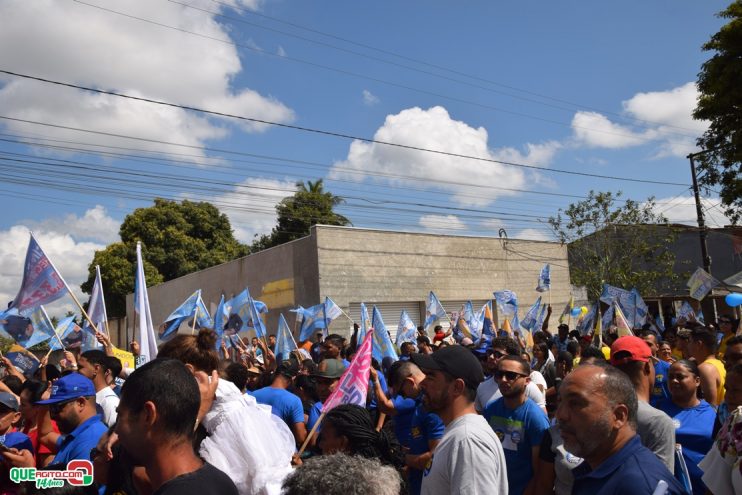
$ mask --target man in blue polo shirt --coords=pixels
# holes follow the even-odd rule
[[[573,495],[652,495],[661,480],[668,484],[667,494],[684,494],[683,488],[657,456],[641,444],[640,438],[636,433],[637,397],[634,387],[628,377],[616,368],[591,365],[585,365],[577,368],[564,379],[560,388],[560,403],[556,413],[556,417],[566,450],[576,456],[583,458],[584,462],[572,471],[574,476]]]
[[[649,330],[642,330],[639,335],[649,346],[655,371],[655,381],[651,390],[649,403],[652,407],[656,407],[657,403],[663,399],[669,399],[670,395],[668,385],[668,375],[670,364],[657,358],[659,347],[657,337],[653,331]]]
[[[274,373],[271,385],[257,390],[251,394],[259,404],[270,405],[273,414],[281,418],[292,431],[297,445],[301,445],[307,437],[307,431],[304,422],[304,414],[301,399],[296,395],[287,390],[292,384],[299,371],[297,362],[292,361],[283,361]]]
[[[48,405],[48,412],[44,414],[39,426],[39,441],[57,451],[52,463],[67,464],[70,460],[81,459],[90,459],[90,452],[97,444],[100,438],[107,430],[96,410],[96,390],[92,381],[78,373],[71,373],[54,382],[49,400],[36,401],[36,405]],[[53,430],[51,422],[52,418],[56,423],[62,435]]]

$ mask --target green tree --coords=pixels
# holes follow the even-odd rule
[[[251,248],[254,252],[285,243],[308,235],[311,227],[316,224],[333,225],[348,225],[352,223],[345,217],[335,212],[334,208],[340,205],[344,202],[343,198],[324,190],[323,180],[319,179],[316,181],[296,182],[297,190],[294,195],[283,199],[276,207],[278,216],[277,224],[268,235],[263,235],[255,240]]]
[[[597,192],[591,191],[586,199],[570,205],[548,221],[560,241],[568,246],[568,253],[571,281],[575,286],[586,286],[590,300],[598,300],[604,283],[628,289],[635,287],[641,294],[650,295],[671,286],[679,277],[674,271],[675,254],[666,247],[676,240],[676,233],[667,223],[667,219],[660,214],[655,213],[654,197],[642,203],[627,199],[623,205],[616,205],[623,193]]]
[[[708,187],[719,186],[721,200],[730,219],[736,224],[742,216],[742,175],[740,171],[742,164],[742,0],[736,0],[726,9],[718,14],[721,18],[730,19],[702,48],[716,53],[703,64],[698,77],[699,100],[693,115],[695,119],[710,121],[709,129],[696,142],[705,151],[699,158],[699,168],[701,184]]]
[[[178,202],[155,198],[154,206],[137,209],[125,218],[120,228],[121,241],[111,244],[101,251],[97,251],[89,268],[89,278],[80,288],[90,294],[95,278],[95,265],[100,265],[108,316],[122,316],[126,312],[125,295],[134,292],[134,277],[136,265],[136,243],[141,240],[145,274],[148,285],[153,285],[244,256],[249,253],[248,247],[239,243],[234,237],[228,218],[210,203],[185,201]]]

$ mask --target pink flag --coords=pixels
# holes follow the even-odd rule
[[[337,387],[324,403],[322,409],[324,413],[341,404],[353,404],[365,407],[367,394],[372,354],[372,342],[374,330],[372,327],[365,337],[362,344],[348,368],[341,377]]]

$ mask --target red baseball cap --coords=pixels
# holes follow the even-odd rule
[[[647,343],[641,338],[634,336],[623,336],[616,340],[611,347],[611,364],[615,366],[634,361],[648,362],[652,354],[651,350]]]

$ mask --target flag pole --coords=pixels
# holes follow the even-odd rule
[[[196,305],[195,312],[192,324],[191,333],[191,335],[194,335],[195,331],[196,322],[198,317],[199,309],[198,310],[198,305]]]
[[[297,454],[300,457],[305,450],[314,434],[324,418],[326,414],[326,411],[323,411],[308,434]]]
[[[100,282],[99,287],[100,285],[102,303],[104,308],[105,308],[105,299],[103,294],[103,290],[102,281],[100,273],[100,269],[99,265],[96,265],[96,274],[97,278]],[[108,337],[110,341],[110,331],[107,318],[107,313],[106,315],[106,319],[104,320],[104,324],[107,336],[109,336]]]
[[[66,351],[66,348],[61,340],[48,315],[43,305],[41,305],[42,313],[50,326],[52,329],[55,336],[62,347],[63,350]],[[53,349],[49,349],[51,350],[47,353],[47,357],[49,356]]]

